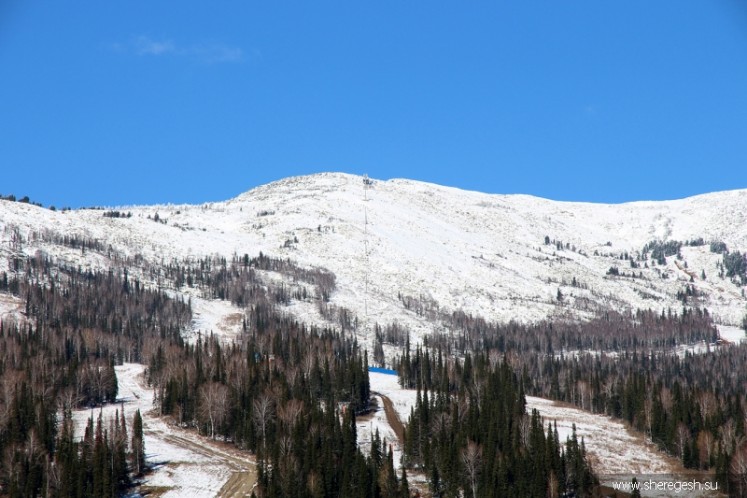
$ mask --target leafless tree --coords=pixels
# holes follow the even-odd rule
[[[215,439],[216,426],[221,425],[226,417],[228,405],[228,390],[225,385],[215,382],[210,382],[201,386],[199,393],[199,413],[202,418],[207,420],[210,428],[210,437]]]
[[[669,388],[664,387],[661,391],[660,399],[662,404],[663,409],[666,411],[671,411],[673,404],[673,396]]]
[[[708,468],[711,458],[713,447],[715,440],[712,433],[706,430],[702,430],[698,435],[697,443],[699,454],[699,461],[701,468]]]
[[[736,445],[737,438],[736,431],[736,427],[732,419],[728,419],[720,428],[720,435],[724,450],[727,454],[731,454]]]
[[[559,490],[558,492],[559,485],[559,481],[554,471],[551,471],[548,478],[547,487],[547,498],[559,498]]]
[[[531,419],[528,414],[524,414],[521,419],[519,423],[519,431],[522,447],[529,448],[529,442],[531,423]]]
[[[478,488],[477,490],[478,478],[482,461],[482,447],[473,441],[469,441],[466,447],[461,452],[461,459],[464,466],[465,472],[470,483],[473,498],[477,497]]]
[[[747,492],[747,447],[743,445],[736,449],[730,465],[730,474],[732,481],[736,484],[738,493],[737,496],[744,496]]]
[[[581,380],[577,381],[577,391],[579,398],[581,402],[581,408],[584,410],[590,409],[590,404],[592,392],[591,387],[588,382]],[[587,399],[589,403],[587,407]]]
[[[684,453],[685,449],[690,440],[690,431],[684,423],[680,422],[677,426],[675,435],[677,448],[678,450],[679,456],[682,460]]]
[[[277,413],[278,417],[287,428],[291,429],[294,427],[303,411],[304,407],[303,401],[296,399],[291,399],[283,405],[278,408]]]
[[[289,387],[294,388],[296,385],[300,377],[299,373],[299,369],[297,366],[293,366],[286,369],[286,378],[288,382]]]
[[[447,434],[450,429],[451,425],[449,416],[445,412],[441,412],[436,415],[432,423],[432,432],[435,436],[442,433],[442,431]]]
[[[701,417],[704,424],[706,423],[706,419],[712,415],[716,408],[718,403],[714,394],[710,392],[704,391],[699,393],[697,397],[697,403],[700,410]]]
[[[274,415],[274,401],[272,397],[266,393],[264,393],[255,398],[252,404],[252,417],[255,424],[260,431],[262,436],[263,450],[266,450],[266,430]]]

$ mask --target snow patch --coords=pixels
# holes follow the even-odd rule
[[[640,476],[660,476],[675,476],[682,475],[682,480],[688,479],[678,461],[662,452],[652,443],[630,430],[621,422],[600,414],[595,414],[570,406],[566,406],[548,399],[526,396],[527,412],[537,409],[544,420],[546,429],[548,421],[556,423],[561,444],[565,443],[566,439],[571,437],[574,423],[579,441],[583,438],[593,470],[600,476],[602,484],[611,485],[616,481],[614,477],[605,479],[605,476],[633,475]],[[668,496],[665,494],[647,493],[642,491],[645,496]]]
[[[398,376],[375,372],[369,372],[369,381],[371,391],[388,397],[392,402],[395,410],[401,422],[407,424],[412,410],[414,409],[416,403],[417,391],[410,389],[403,389],[399,383]]]
[[[117,410],[124,411],[128,429],[128,434],[132,434],[132,420],[136,410],[140,410],[143,420],[146,460],[153,470],[146,475],[141,487],[146,488],[166,488],[163,496],[176,497],[183,496],[213,498],[234,473],[252,470],[254,465],[247,454],[227,445],[222,445],[200,436],[192,431],[181,429],[168,423],[154,412],[153,391],[145,385],[143,376],[145,365],[129,363],[115,367],[119,389],[118,402],[90,410],[77,410],[73,412],[76,437],[82,438],[89,418],[93,416],[95,424],[100,412],[105,428]]]

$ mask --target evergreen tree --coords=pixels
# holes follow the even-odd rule
[[[131,451],[130,456],[133,469],[134,476],[141,476],[146,468],[144,439],[143,430],[143,423],[139,408],[133,416],[133,433],[131,443]]]

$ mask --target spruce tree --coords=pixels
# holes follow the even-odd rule
[[[133,432],[131,444],[131,457],[134,476],[141,476],[145,469],[145,452],[143,430],[143,423],[139,408],[133,418]]]

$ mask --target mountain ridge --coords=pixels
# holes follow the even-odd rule
[[[72,263],[104,268],[112,262],[104,251],[85,254],[43,240],[43,233],[91,238],[120,254],[157,263],[216,255],[266,254],[291,259],[305,266],[326,268],[337,276],[337,288],[330,303],[351,310],[359,319],[361,334],[370,339],[371,325],[397,322],[412,331],[417,339],[444,326],[404,306],[406,300],[422,301],[442,313],[461,311],[497,321],[533,322],[547,318],[586,319],[605,309],[625,310],[706,307],[720,324],[738,325],[745,313],[744,287],[719,276],[722,255],[709,251],[709,242],[724,242],[731,251],[747,250],[747,190],[732,190],[667,201],[638,201],[620,204],[601,204],[552,200],[521,194],[488,194],[404,179],[378,180],[342,173],[326,173],[288,178],[260,186],[225,201],[197,204],[110,207],[132,213],[130,218],[105,218],[106,210],[90,209],[56,212],[23,203],[0,201],[0,271],[7,270],[7,257],[20,248],[12,247],[19,234],[24,241],[19,253],[32,257],[38,250]],[[642,250],[652,241],[677,241],[684,244],[701,238],[704,245],[685,245],[664,264],[654,264]],[[324,321],[312,307],[295,302],[289,309],[303,320]],[[682,302],[681,295],[691,285],[696,295]]]

